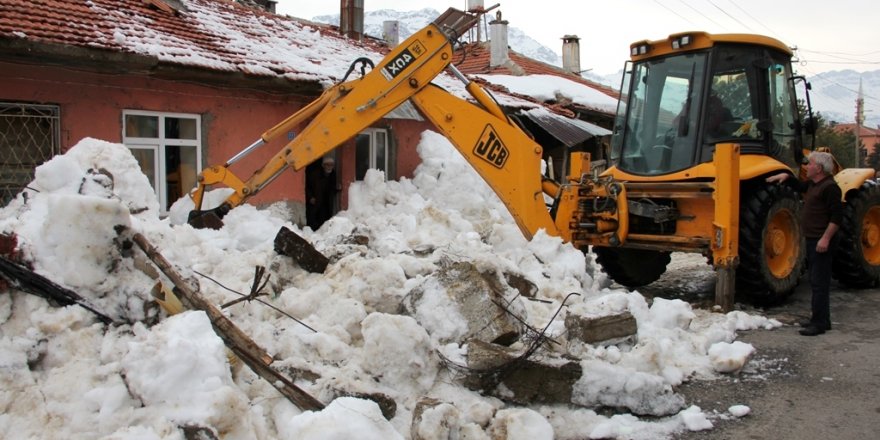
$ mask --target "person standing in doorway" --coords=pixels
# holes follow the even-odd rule
[[[334,211],[336,196],[339,190],[335,168],[335,161],[332,156],[328,155],[323,157],[320,167],[308,167],[306,177],[306,200],[307,204],[306,209],[307,224],[313,230],[317,230],[329,219],[334,215]]]
[[[833,177],[834,162],[831,154],[826,152],[814,152],[809,155],[806,167],[806,182],[800,182],[800,189],[804,194],[804,201],[801,224],[806,241],[807,260],[809,268],[809,278],[812,291],[811,311],[812,315],[809,321],[804,322],[800,334],[807,336],[814,336],[822,334],[831,329],[830,310],[830,290],[832,258],[839,240],[836,235],[843,216],[842,194]],[[781,173],[766,178],[768,183],[781,183],[792,177],[787,173]]]

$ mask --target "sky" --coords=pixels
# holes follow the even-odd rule
[[[776,38],[789,46],[798,48],[798,72],[809,76],[826,71],[852,69],[860,72],[880,69],[880,26],[880,11],[872,0],[841,0],[833,2],[813,0],[792,1],[742,0],[628,0],[607,1],[557,0],[542,3],[518,0],[484,1],[485,8],[500,3],[500,7],[490,12],[501,11],[503,19],[559,54],[563,35],[574,34],[580,37],[582,67],[601,75],[616,73],[628,57],[629,45],[635,41],[661,39],[673,33],[696,30],[718,33],[757,33]],[[449,7],[466,9],[466,0],[364,0],[365,10],[390,9],[405,11],[430,7],[442,13]],[[278,0],[277,12],[308,19],[320,15],[338,14],[340,1]]]
[[[738,331],[774,331],[782,326],[776,320],[738,310],[723,314],[694,308],[679,299],[646,298],[637,292],[613,288],[605,275],[577,249],[541,232],[528,242],[491,189],[440,134],[425,131],[418,146],[421,163],[412,179],[387,182],[375,169],[349,188],[350,206],[315,231],[289,223],[291,214],[279,206],[261,210],[246,204],[229,211],[220,230],[196,230],[183,222],[193,203],[186,198],[173,205],[169,218],[160,218],[157,197],[126,146],[88,138],[37,168],[35,180],[0,212],[0,233],[17,235],[17,254],[33,271],[75,292],[116,323],[106,326],[82,306],[61,307],[13,288],[0,298],[0,438],[99,438],[115,440],[183,440],[182,426],[198,427],[226,440],[409,439],[417,433],[425,440],[452,438],[526,440],[617,438],[654,440],[674,437],[678,432],[711,430],[724,420],[749,419],[749,401],[732,400],[709,410],[689,401],[675,389],[686,381],[710,381],[734,372],[738,380],[766,380],[769,371],[759,348],[736,340]],[[483,275],[459,269],[469,266],[500,281],[500,294],[522,322],[546,331],[557,343],[540,349],[534,359],[553,364],[572,357],[585,373],[572,386],[572,404],[517,405],[463,387],[458,368],[445,368],[441,356],[456,365],[467,366],[468,339],[486,324],[458,301],[462,286],[482,285]],[[271,278],[261,302],[240,302],[223,313],[275,359],[273,367],[289,377],[293,371],[308,371],[295,379],[298,386],[327,406],[321,411],[302,411],[228,353],[203,311],[161,312],[150,299],[153,287],[171,284],[144,267],[151,265],[138,248],[124,252],[121,246],[134,233],[143,234],[184,277],[197,281],[199,293],[213,304],[226,304],[251,288],[255,266],[265,266]],[[597,317],[631,312],[639,328],[634,336],[617,342],[586,344],[565,332],[566,316]],[[302,236],[331,260],[323,274],[306,272],[289,258],[274,253],[274,237],[282,225]],[[534,284],[538,301],[527,300],[504,280],[504,273],[517,274]],[[373,400],[342,396],[353,393],[381,394],[395,401],[397,409],[389,421]],[[415,405],[425,396],[437,400],[414,425]],[[205,209],[222,200],[226,193],[216,189],[207,195]],[[517,351],[527,349],[522,338],[510,346]],[[690,264],[706,260],[695,254]]]

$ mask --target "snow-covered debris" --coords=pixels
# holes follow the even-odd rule
[[[710,347],[708,353],[714,369],[719,372],[726,373],[734,373],[740,371],[755,351],[753,345],[737,341],[732,342],[734,343],[718,342]]]
[[[708,419],[674,390],[682,381],[716,377],[710,348],[733,343],[738,329],[774,327],[777,323],[739,312],[723,315],[695,309],[680,301],[648,300],[636,292],[602,289],[595,280],[599,271],[579,250],[541,231],[527,242],[502,203],[443,136],[426,131],[418,148],[422,161],[413,179],[388,182],[375,170],[350,188],[350,206],[316,231],[293,225],[280,209],[260,210],[246,204],[230,211],[220,230],[199,230],[160,216],[155,194],[126,146],[85,138],[66,153],[39,167],[35,181],[0,212],[0,233],[17,235],[18,253],[38,273],[78,293],[115,320],[115,325],[101,325],[89,311],[76,306],[56,308],[41,298],[16,291],[0,297],[0,438],[181,438],[184,427],[230,439],[323,438],[417,438],[437,426],[454,438],[488,438],[503,433],[508,438],[663,438],[683,429],[711,429]],[[572,390],[574,404],[519,406],[465,388],[456,372],[443,367],[440,356],[466,366],[467,342],[454,337],[464,334],[459,319],[441,322],[449,308],[437,300],[435,314],[400,314],[401,300],[418,287],[430,298],[441,298],[446,286],[430,281],[445,264],[466,263],[497,278],[511,309],[524,323],[560,343],[541,347],[534,356],[553,363],[565,355],[579,364],[584,373]],[[133,231],[145,235],[183,275],[200,284],[200,293],[217,305],[226,303],[251,288],[255,265],[271,268],[274,290],[262,299],[285,314],[257,302],[240,302],[223,313],[274,357],[273,366],[328,406],[323,411],[303,412],[240,362],[232,362],[202,312],[190,311],[167,318],[149,295],[156,282],[134,264],[139,250],[125,246]],[[607,346],[569,343],[563,322],[569,309],[581,315],[630,312],[638,325],[638,340]],[[283,226],[304,237],[331,260],[324,274],[309,273],[273,251],[274,234]],[[538,301],[527,300],[500,275],[512,274],[525,281]],[[350,396],[388,396],[397,408],[388,421],[376,401]],[[413,419],[417,408],[426,398],[436,401]],[[597,406],[615,410],[612,416],[596,414]],[[186,213],[185,200],[171,210]],[[633,414],[660,416],[643,420]]]
[[[735,417],[743,417],[747,415],[751,412],[751,408],[745,405],[734,405],[728,408],[728,412]]]

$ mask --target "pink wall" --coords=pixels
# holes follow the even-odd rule
[[[123,109],[200,114],[203,122],[203,165],[208,166],[222,163],[258,138],[267,129],[284,119],[313,98],[270,94],[252,90],[229,90],[151,78],[144,76],[97,74],[73,69],[15,64],[0,62],[0,100],[33,102],[59,105],[61,109],[61,136],[62,150],[66,151],[86,136],[113,142],[122,142],[122,113]],[[256,204],[279,200],[303,201],[304,195],[304,172],[286,172],[260,194],[249,201]],[[232,172],[245,180],[287,142],[285,138],[267,145],[232,167]]]

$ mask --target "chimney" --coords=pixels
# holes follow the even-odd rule
[[[580,55],[579,38],[575,35],[566,35],[562,37],[563,42],[562,55],[563,69],[579,76],[581,71],[580,62]]]
[[[508,22],[501,19],[501,11],[496,12],[496,20],[490,21],[490,67],[497,67],[509,61],[508,42]]]
[[[469,0],[467,1],[468,7],[468,12],[481,12],[485,10],[484,5],[484,0]]]
[[[364,0],[341,0],[340,27],[341,34],[353,40],[362,41],[364,26]]]
[[[485,22],[484,15],[486,12],[483,0],[467,0],[467,12],[477,15],[479,18],[476,26],[472,28],[468,31],[468,38],[471,42],[475,41],[478,42],[482,41],[482,37],[483,27]]]
[[[247,6],[260,9],[272,13],[276,13],[276,7],[277,1],[273,0],[236,0],[240,3]],[[180,0],[172,0],[179,3],[182,1]]]
[[[393,20],[383,21],[383,40],[387,43],[389,47],[396,47],[399,43],[399,21]]]

